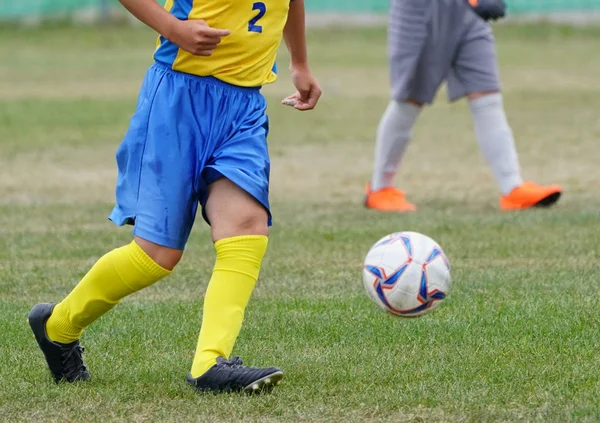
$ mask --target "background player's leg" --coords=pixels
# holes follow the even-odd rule
[[[515,143],[512,131],[508,123],[503,106],[502,95],[498,92],[476,92],[468,95],[471,110],[473,117],[476,136],[482,151],[496,179],[502,194],[500,201],[501,208],[505,210],[523,209],[535,206],[550,206],[558,200],[563,190],[557,185],[543,186],[530,182],[523,182],[521,175]]]
[[[208,286],[204,302],[203,319],[196,352],[191,371],[191,377],[196,378],[202,375],[214,365],[218,357],[229,358],[243,322],[244,312],[257,280],[268,241],[268,214],[264,207],[255,198],[226,178],[220,178],[209,186],[209,194],[205,209],[206,215],[212,227],[212,234],[217,256],[212,276]]]
[[[400,162],[412,135],[412,130],[422,106],[415,101],[401,102],[392,100],[389,104],[379,123],[376,140],[373,174],[371,180],[371,191],[377,191],[394,185],[394,180]]]
[[[390,2],[388,34],[388,57],[392,99],[382,117],[377,130],[373,173],[368,190],[367,197],[372,193],[393,186],[393,180],[404,151],[411,137],[412,128],[418,116],[423,100],[417,101],[410,98],[431,100],[433,96],[429,91],[428,78],[420,76],[425,75],[422,68],[430,36],[428,29],[428,3],[417,0],[395,0]],[[367,198],[366,205],[377,209],[382,206],[377,199]],[[387,196],[383,195],[381,200],[387,200]]]
[[[416,210],[415,206],[406,200],[404,193],[393,186],[393,181],[404,152],[411,138],[412,130],[420,111],[422,105],[432,103],[437,91],[449,72],[459,36],[463,31],[462,23],[453,6],[448,2],[413,0],[395,0],[390,3],[390,20],[388,34],[388,45],[392,100],[378,126],[374,168],[370,186],[365,199],[365,207],[378,210],[401,212]]]
[[[470,108],[472,113],[476,137],[481,150],[497,182],[500,191],[504,196],[523,183],[513,133],[508,123],[504,109],[502,95],[498,92],[492,93],[477,92],[468,95]]]
[[[472,21],[460,47],[448,80],[449,95],[451,100],[467,95],[472,113],[476,138],[483,154],[497,182],[501,194],[500,205],[503,210],[521,209],[536,206],[547,206],[556,202],[561,194],[561,188],[557,186],[541,186],[531,182],[523,183],[513,134],[507,120],[500,91],[499,75],[493,35],[489,26],[473,15]],[[470,12],[466,11],[468,17]]]
[[[368,191],[375,192],[393,185],[393,181],[403,154],[412,135],[412,128],[419,114],[423,102],[410,98],[423,98],[430,101],[434,95],[429,93],[428,81],[422,68],[430,36],[428,28],[428,3],[417,0],[395,0],[390,2],[388,34],[388,57],[392,99],[382,117],[377,130],[373,173]]]
[[[464,4],[459,7],[463,10],[468,30],[463,33],[457,53],[448,80],[448,91],[451,102],[464,96],[468,97],[473,118],[476,137],[481,150],[492,172],[502,194],[507,194],[522,183],[521,174],[512,131],[508,124],[504,110],[502,97],[500,93],[500,80],[493,34],[489,25],[471,12],[468,5]]]

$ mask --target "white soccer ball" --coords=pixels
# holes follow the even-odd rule
[[[370,298],[383,309],[395,315],[406,317],[417,317],[431,311],[440,305],[448,294],[451,287],[451,278],[449,261],[440,246],[432,239],[422,234],[414,232],[399,232],[385,236],[375,243],[366,256],[363,269],[363,280],[365,288]]]

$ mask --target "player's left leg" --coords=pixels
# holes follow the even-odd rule
[[[276,367],[254,368],[243,366],[241,360],[236,357],[229,359],[242,325],[245,309],[255,286],[268,243],[268,213],[264,206],[248,193],[226,178],[220,178],[210,185],[208,198],[205,208],[205,214],[212,227],[212,234],[216,252],[216,261],[205,297],[202,323],[196,353],[188,380],[197,390],[228,391],[254,391],[272,387],[282,379],[283,373]]]
[[[270,164],[267,145],[268,121],[265,111],[266,103],[260,92],[232,87],[222,87],[224,108],[230,111],[231,124],[227,126],[226,137],[219,142],[202,172],[202,184],[208,188],[201,188],[200,201],[203,206],[203,215],[211,226],[216,255],[216,261],[204,300],[203,318],[196,353],[187,381],[198,390],[219,392],[264,390],[271,388],[281,380],[283,373],[277,367],[253,368],[244,366],[239,358],[230,356],[242,325],[245,309],[255,286],[267,247],[270,218],[268,195]]]
[[[469,10],[464,13],[472,13],[470,28],[466,34],[453,64],[453,69],[448,79],[448,88],[450,101],[467,95],[472,115],[476,137],[481,150],[495,178],[501,192],[500,207],[505,210],[521,209],[537,206],[548,206],[556,202],[561,194],[561,188],[555,185],[543,186],[530,182],[523,182],[513,134],[507,120],[503,105],[503,100],[500,90],[499,74],[493,36],[490,26]]]
[[[469,102],[473,118],[476,137],[483,153],[495,177],[502,195],[500,201],[500,205],[503,210],[523,209],[538,206],[550,206],[558,200],[562,191],[560,187],[556,185],[543,186],[529,181],[523,182],[521,175],[513,134],[507,120],[503,105],[502,95],[498,92],[476,92],[468,95]]]

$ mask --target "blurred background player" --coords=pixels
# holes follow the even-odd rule
[[[559,186],[541,186],[532,182],[523,182],[512,132],[504,111],[493,34],[488,21],[504,17],[505,4],[500,0],[392,0],[390,6],[388,45],[392,98],[380,122],[377,133],[373,175],[366,192],[365,206],[376,210],[403,212],[416,210],[416,206],[406,200],[404,192],[396,188],[393,183],[398,167],[412,134],[412,130],[423,105],[432,103],[441,84],[447,80],[449,100],[453,101],[466,96],[472,113],[476,138],[485,158],[491,169],[501,192],[500,206],[503,211],[553,205],[559,198],[562,190]]]
[[[322,93],[307,65],[303,0],[225,0],[206,2],[187,0],[167,0],[164,10],[155,0],[121,0],[122,4],[135,16],[160,34],[154,65],[148,70],[129,129],[117,152],[118,171],[117,204],[109,218],[118,225],[134,224],[134,241],[101,257],[69,295],[60,304],[38,304],[30,311],[29,322],[55,380],[71,382],[89,379],[90,374],[83,361],[79,340],[84,329],[127,296],[148,286],[169,275],[181,259],[200,202],[203,215],[210,224],[217,259],[205,296],[202,324],[195,357],[187,381],[199,391],[253,391],[274,386],[284,376],[277,367],[253,368],[244,366],[239,358],[230,356],[241,327],[245,309],[256,282],[266,249],[270,218],[268,194],[270,164],[266,140],[268,129],[265,100],[259,86],[274,82],[276,54],[283,35],[291,56],[292,80],[298,91],[283,101],[299,110],[313,109]]]

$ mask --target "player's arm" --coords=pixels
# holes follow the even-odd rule
[[[287,21],[283,33],[283,37],[291,57],[290,64],[290,70],[294,85],[298,91],[281,102],[284,104],[290,105],[299,110],[310,110],[314,108],[318,101],[322,92],[317,82],[312,75],[308,63],[306,42],[305,21],[305,13],[304,0],[291,0]]]
[[[289,9],[287,22],[284,29],[283,36],[285,42],[291,57],[290,71],[295,68],[308,70],[308,63],[306,42],[305,19],[305,11],[304,0],[291,0]]]
[[[180,20],[168,12],[154,0],[119,0],[122,5],[135,17],[178,46],[192,54],[200,56],[210,56],[219,43],[222,37],[229,35],[229,30],[210,28],[203,20]]]

